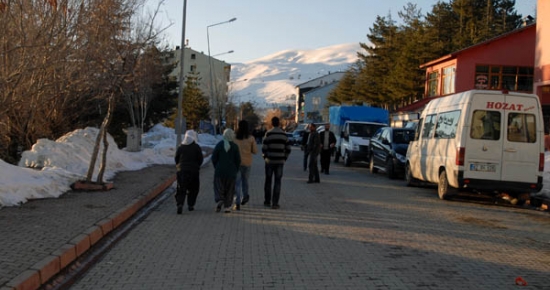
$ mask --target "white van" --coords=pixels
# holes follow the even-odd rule
[[[544,140],[542,111],[538,97],[532,94],[514,93],[506,91],[473,90],[435,99],[427,104],[420,117],[414,139],[408,147],[406,165],[406,180],[408,186],[415,185],[420,181],[438,184],[439,199],[447,199],[461,189],[470,189],[480,192],[492,194],[506,193],[516,198],[522,203],[529,198],[530,194],[538,192],[542,189],[544,164]]]

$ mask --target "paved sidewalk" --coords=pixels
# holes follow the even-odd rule
[[[15,289],[37,289],[111,231],[119,226],[147,203],[175,182],[175,167],[170,165],[157,165],[137,171],[120,172],[114,179],[114,190],[98,192],[83,192],[69,191],[59,198],[35,200],[26,203],[19,207],[9,207],[0,209],[0,290]]]

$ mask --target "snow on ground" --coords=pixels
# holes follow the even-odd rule
[[[9,206],[16,206],[26,202],[31,199],[52,198],[57,198],[70,189],[70,185],[76,181],[85,179],[90,158],[98,131],[98,128],[89,128],[76,130],[54,141],[43,139],[38,140],[32,149],[23,153],[19,166],[15,166],[0,160],[0,207]],[[142,136],[142,152],[129,152],[117,147],[113,138],[109,136],[108,163],[103,180],[110,181],[118,171],[138,170],[156,164],[174,164],[174,157],[177,137],[173,129],[158,124]],[[550,152],[546,152],[545,160],[544,187],[540,194],[550,198]],[[205,149],[214,147],[220,139],[208,134],[199,134],[199,144]],[[93,180],[96,179],[99,168],[99,160],[95,167]],[[205,163],[209,162],[209,158],[205,158]]]
[[[76,130],[61,137],[55,141],[44,139],[38,140],[31,150],[23,152],[19,166],[15,166],[0,160],[0,207],[7,206],[16,206],[26,202],[31,199],[50,198],[56,198],[70,190],[70,185],[76,181],[85,179],[96,138],[100,129],[88,127],[88,128]],[[130,152],[118,148],[113,138],[109,134],[108,139],[109,143],[107,160],[108,160],[103,180],[107,181],[112,180],[117,172],[137,170],[156,164],[174,164],[174,157],[177,137],[173,128],[167,128],[158,124],[142,136],[142,152]],[[203,147],[213,148],[218,141],[214,136],[207,134],[199,134],[199,144]],[[92,181],[95,181],[99,170],[99,159],[97,160]],[[206,157],[205,162],[210,160]],[[102,145],[100,151],[104,150]]]

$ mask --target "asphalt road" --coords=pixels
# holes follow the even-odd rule
[[[383,174],[370,174],[366,165],[357,164],[351,167],[331,163],[331,175],[321,175],[321,184],[306,184],[308,174],[302,170],[302,152],[295,146],[285,167],[279,211],[263,207],[263,162],[259,156],[255,157],[251,177],[251,201],[240,211],[216,214],[212,188],[213,168],[209,165],[201,171],[201,190],[195,211],[176,215],[175,201],[172,196],[163,200],[134,228],[118,242],[73,285],[71,289],[397,289],[517,289],[516,280],[528,284],[520,289],[550,289],[550,217],[548,213],[527,209],[482,204],[465,199],[450,201],[438,200],[435,188],[407,188],[403,180],[390,180]]]

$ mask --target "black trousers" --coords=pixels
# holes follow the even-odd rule
[[[182,206],[185,202],[186,196],[188,196],[188,202],[187,200],[188,207],[194,207],[195,205],[200,188],[200,177],[198,172],[185,172],[181,171],[177,173],[177,190],[175,196],[176,202],[178,206]]]
[[[329,173],[330,161],[330,160],[332,153],[332,149],[327,149],[329,150],[321,150],[320,157],[321,168],[321,172]]]
[[[318,167],[318,154],[310,153],[309,156],[309,176],[308,181],[313,182],[320,182],[320,179]]]
[[[236,179],[232,178],[223,178],[215,176],[214,181],[214,187],[219,195],[219,199],[215,202],[223,201],[225,209],[232,207],[235,190]]]

